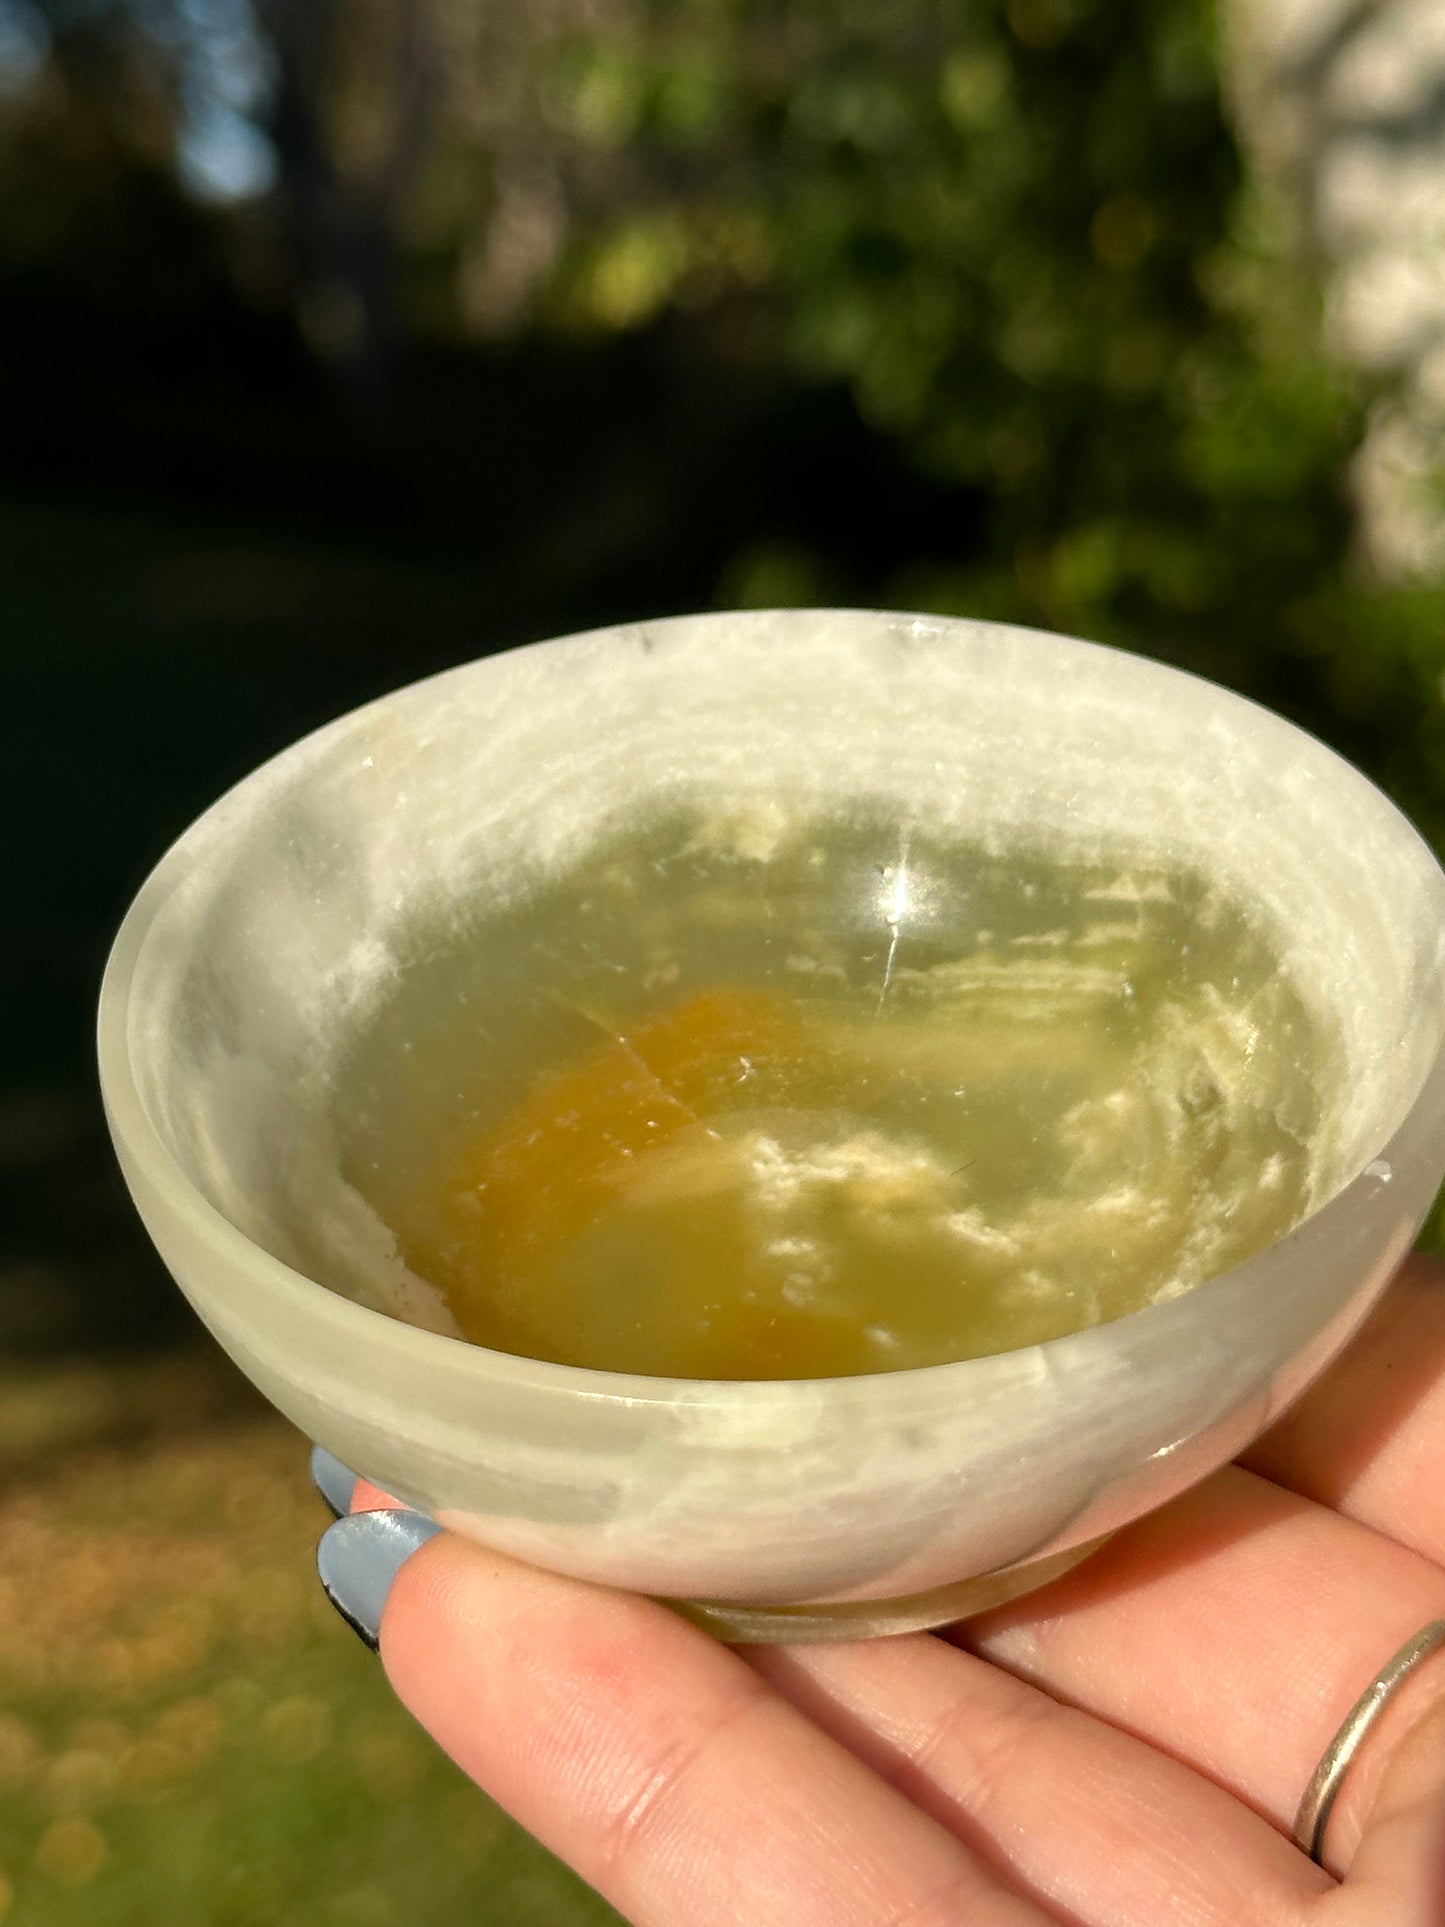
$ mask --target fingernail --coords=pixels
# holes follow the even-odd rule
[[[372,1651],[377,1651],[382,1613],[397,1572],[411,1555],[442,1530],[435,1521],[408,1509],[362,1512],[338,1520],[321,1536],[317,1551],[318,1572],[325,1591],[338,1612]]]
[[[313,1448],[310,1461],[310,1475],[323,1500],[338,1519],[348,1514],[358,1475],[324,1447],[318,1445]]]

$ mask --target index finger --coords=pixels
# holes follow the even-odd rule
[[[403,1563],[381,1618],[381,1654],[395,1692],[466,1773],[640,1927],[876,1927],[907,1921],[909,1927],[1047,1927],[1045,1914],[1002,1882],[960,1842],[810,1722],[731,1652],[654,1602],[604,1591],[532,1569],[443,1533]]]

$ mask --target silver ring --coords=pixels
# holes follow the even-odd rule
[[[1392,1656],[1354,1704],[1319,1763],[1303,1795],[1294,1824],[1293,1841],[1318,1864],[1323,1865],[1322,1849],[1332,1810],[1349,1767],[1369,1731],[1396,1689],[1415,1668],[1445,1644],[1445,1619],[1428,1623]]]

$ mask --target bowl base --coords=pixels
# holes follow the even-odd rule
[[[992,1609],[1047,1584],[1071,1570],[1103,1545],[1113,1534],[1105,1534],[1069,1550],[925,1591],[893,1598],[769,1607],[717,1601],[665,1601],[682,1615],[726,1643],[811,1643],[855,1640],[937,1628]]]

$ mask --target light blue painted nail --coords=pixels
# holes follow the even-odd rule
[[[310,1475],[320,1495],[337,1518],[344,1517],[348,1513],[358,1476],[333,1454],[321,1445],[313,1447],[310,1462]]]
[[[412,1554],[442,1530],[436,1522],[415,1511],[401,1509],[362,1512],[340,1519],[321,1536],[317,1551],[318,1572],[327,1594],[337,1611],[372,1651],[377,1651],[382,1613],[397,1572]]]

